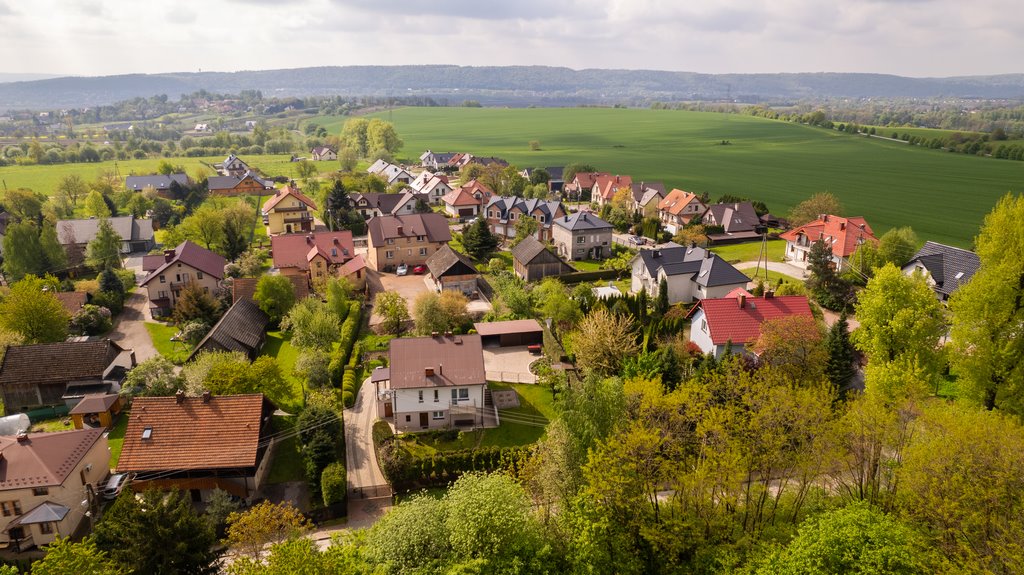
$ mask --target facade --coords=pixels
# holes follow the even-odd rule
[[[440,205],[443,198],[453,190],[452,186],[448,183],[448,179],[444,176],[434,175],[426,179],[419,188],[414,187],[416,197],[425,199],[431,205]]]
[[[240,178],[248,172],[251,168],[245,162],[233,154],[230,154],[222,163],[214,164],[214,168],[223,176],[230,176]]]
[[[779,236],[787,242],[784,254],[785,260],[800,267],[807,267],[809,254],[812,246],[816,241],[822,240],[829,246],[832,253],[832,261],[837,271],[841,271],[847,266],[849,258],[862,243],[868,242],[877,244],[878,240],[863,217],[846,218],[832,215],[822,215],[818,219],[788,231]]]
[[[575,271],[555,254],[548,250],[545,245],[532,236],[528,236],[511,249],[513,260],[513,271],[526,282],[539,281],[546,277],[563,275]]]
[[[212,176],[207,179],[207,186],[211,195],[226,196],[249,195],[265,195],[267,191],[274,190],[274,182],[262,178],[251,172],[244,172],[240,175]]]
[[[348,229],[334,232],[324,231],[302,234],[285,234],[271,237],[271,249],[274,267],[284,276],[299,276],[308,278],[309,285],[316,285],[329,277],[336,275],[339,267],[354,257],[353,235]]]
[[[391,271],[401,264],[412,266],[425,264],[428,258],[451,240],[451,235],[446,218],[437,213],[427,213],[396,216],[382,216],[371,219],[368,223],[368,246],[367,263],[371,269],[379,271]]]
[[[504,238],[514,238],[516,234],[516,223],[522,218],[533,218],[537,223],[537,230],[533,237],[543,242],[550,242],[552,238],[551,226],[554,219],[563,217],[567,214],[561,202],[522,198],[515,196],[493,196],[485,206],[485,214],[492,233]]]
[[[109,451],[103,428],[0,437],[0,459],[3,463],[4,472],[0,482],[0,542],[7,541],[12,549],[20,550],[42,546],[52,542],[58,537],[69,537],[76,533],[83,521],[88,521],[84,512],[91,511],[95,514],[99,508],[98,495],[109,472]]]
[[[222,256],[186,240],[172,250],[167,250],[161,255],[145,256],[143,260],[143,269],[150,274],[139,283],[140,287],[146,288],[153,317],[160,317],[168,315],[172,312],[182,289],[186,284],[194,282],[202,288],[204,292],[214,294],[221,286],[227,261]]]
[[[486,186],[474,179],[451,191],[442,198],[442,202],[445,207],[445,211],[451,216],[463,220],[476,217],[480,215],[483,207],[489,203],[495,193]]]
[[[269,318],[252,299],[245,298],[235,302],[231,306],[194,349],[188,359],[189,362],[201,353],[210,351],[241,352],[251,361],[255,360],[264,345]]]
[[[338,160],[337,152],[329,147],[324,147],[322,146],[311,149],[310,153],[313,161],[334,161]]]
[[[136,192],[140,192],[144,191],[148,188],[153,188],[158,196],[168,199],[173,199],[172,186],[176,183],[179,187],[188,189],[193,183],[186,173],[174,173],[169,175],[158,174],[139,176],[132,175],[125,178],[125,189]]]
[[[666,195],[665,185],[661,182],[634,182],[630,187],[631,193],[627,208],[633,213],[648,217],[658,217],[657,207],[660,202]]]
[[[365,220],[384,215],[403,215],[415,213],[416,194],[407,191],[396,194],[378,193],[374,192],[366,193],[349,193],[349,203],[351,208],[359,212]]]
[[[709,250],[697,246],[684,247],[672,243],[668,246],[650,250],[641,250],[631,261],[631,294],[645,291],[653,298],[658,296],[661,281],[666,280],[670,304],[689,303],[698,300],[723,297],[736,288],[745,288],[750,279],[727,262]]]
[[[673,188],[658,204],[658,216],[663,227],[670,233],[674,234],[687,225],[695,218],[701,217],[706,210],[706,206],[696,194]]]
[[[462,427],[478,428],[487,425],[486,411],[493,411],[485,374],[480,334],[462,335],[439,334],[433,337],[401,338],[390,341],[389,366],[386,373],[375,373],[371,379],[375,387],[378,417],[385,419],[398,431],[414,431],[443,428]]]
[[[813,318],[807,298],[803,296],[774,296],[768,291],[764,297],[754,298],[741,291],[732,297],[704,299],[691,309],[687,316],[691,319],[690,340],[706,354],[712,354],[718,359],[729,346],[733,353],[743,353],[748,351],[747,346],[754,344],[760,336],[760,326],[766,320],[792,316],[801,316]]]
[[[299,191],[299,189],[290,184],[279,190],[265,202],[262,208],[263,221],[267,228],[267,233],[271,236],[284,233],[297,233],[310,232],[314,226],[314,212],[316,208],[315,203]]]
[[[456,251],[448,245],[444,245],[428,258],[425,264],[434,283],[437,291],[458,291],[469,297],[475,297],[478,291],[478,281],[481,275],[467,256]]]
[[[351,285],[354,290],[361,291],[365,290],[367,282],[366,271],[368,267],[362,254],[357,255],[337,269],[337,276],[346,279]]]
[[[367,169],[368,173],[377,175],[385,179],[389,185],[399,183],[409,185],[414,180],[414,176],[400,166],[391,163],[383,160],[378,160]]]
[[[261,394],[214,396],[208,393],[198,397],[187,397],[181,391],[174,397],[138,397],[134,399],[116,472],[136,474],[131,486],[139,492],[151,487],[159,489],[177,489],[190,493],[193,501],[207,501],[213,489],[221,489],[241,499],[251,500],[266,478],[273,444],[271,416],[277,408]]]
[[[153,223],[151,219],[137,219],[132,215],[106,218],[121,239],[121,253],[126,254],[149,251],[155,247]],[[64,246],[75,245],[82,249],[86,248],[87,244],[95,238],[103,219],[91,218],[87,219],[59,220],[56,225],[56,229],[59,242]]]
[[[53,406],[70,403],[69,408],[77,404],[80,396],[74,390],[93,389],[102,392],[118,390],[125,373],[135,365],[134,353],[109,340],[95,341],[68,341],[55,343],[14,346],[8,347],[0,367],[0,390],[2,394],[5,412],[8,415],[40,407]]]
[[[427,169],[436,170],[447,165],[448,163],[456,154],[449,152],[433,152],[428,149],[420,157],[421,166]]]
[[[924,245],[902,268],[903,274],[910,275],[916,272],[921,273],[941,301],[945,302],[961,286],[968,282],[980,267],[980,259],[974,252],[930,241],[926,241]]]
[[[595,192],[592,196],[592,202],[600,206],[610,203],[619,190],[625,189],[632,190],[632,180],[631,176],[615,175],[602,175],[598,177],[593,189]]]
[[[559,256],[570,261],[587,260],[600,260],[611,256],[612,250],[612,225],[606,222],[595,215],[584,212],[580,212],[555,219],[552,228],[552,237]]]

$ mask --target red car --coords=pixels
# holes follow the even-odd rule
[[[426,274],[427,270],[426,266],[422,265],[420,265],[413,268],[413,273],[417,275],[421,275]]]

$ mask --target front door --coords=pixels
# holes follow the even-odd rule
[[[386,402],[384,406],[385,410],[385,417],[388,418],[393,417],[393,406],[391,402]]]
[[[420,424],[421,428],[425,429],[429,427],[429,419],[428,421],[429,413],[420,413],[419,416]]]

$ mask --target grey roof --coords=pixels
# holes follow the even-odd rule
[[[511,253],[514,259],[523,265],[528,265],[535,262],[539,257],[540,261],[535,263],[552,263],[557,262],[562,264],[567,271],[573,271],[571,267],[560,259],[557,255],[546,249],[545,245],[533,236],[527,236],[511,249]]]
[[[950,295],[960,286],[968,282],[980,267],[980,259],[974,252],[930,241],[926,241],[924,245],[904,267],[919,262],[927,269],[935,283],[934,290],[941,294]]]
[[[680,246],[650,250],[641,250],[636,257],[641,258],[651,277],[657,277],[660,269],[668,276],[687,275],[700,286],[711,287],[750,282],[749,278],[717,255],[700,247],[684,247]]]
[[[634,201],[643,205],[652,197],[656,195],[662,199],[666,194],[666,189],[663,182],[654,181],[652,182],[633,182],[630,187]]]
[[[558,226],[571,231],[610,230],[612,225],[593,214],[589,214],[585,212],[577,212],[577,213],[556,219],[553,223]]]
[[[538,199],[527,199],[515,196],[493,196],[488,203],[486,207],[496,206],[502,211],[499,219],[503,220],[507,218],[508,211],[515,207],[519,207],[525,214],[532,214],[536,209],[546,216],[545,226],[555,217],[559,210],[564,211],[559,201],[550,201]]]
[[[18,518],[12,523],[15,525],[26,525],[55,522],[61,522],[70,511],[68,507],[49,501],[45,501]]]
[[[373,192],[367,193],[353,193],[349,195],[350,205],[356,209],[363,208],[377,208],[383,213],[390,214],[406,202],[408,193],[392,194]],[[359,206],[360,200],[366,200],[366,206]]]
[[[705,221],[713,217],[716,224],[724,227],[725,231],[731,233],[749,231],[754,231],[755,227],[760,224],[760,219],[756,214],[751,202],[740,202],[738,203],[718,204],[710,205],[704,215]]]
[[[273,188],[274,184],[272,181],[262,178],[252,171],[248,171],[239,177],[233,176],[211,176],[207,178],[207,187],[209,190],[222,189],[232,189],[240,182],[247,177],[250,177],[268,189]]]
[[[432,254],[428,258],[425,263],[430,273],[435,279],[447,275],[464,275],[477,274],[478,272],[470,259],[465,255],[452,249],[447,243]]]
[[[125,186],[127,190],[140,191],[148,187],[152,187],[158,190],[168,190],[171,186],[172,182],[176,182],[183,186],[188,186],[190,182],[188,176],[183,173],[176,173],[168,175],[159,174],[140,176],[127,176],[125,180]]]
[[[74,244],[84,244],[94,239],[98,231],[101,219],[77,219],[73,220],[58,220],[56,227],[60,243],[65,245]],[[107,218],[122,241],[153,241],[154,235],[152,220],[146,219],[137,219],[133,216],[124,216]]]
[[[190,356],[189,360],[204,351],[238,351],[251,357],[258,351],[264,341],[266,327],[269,322],[269,317],[250,299],[244,298],[235,302],[200,342]]]

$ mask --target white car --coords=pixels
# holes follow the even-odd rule
[[[408,266],[405,264],[401,264],[397,267],[396,271],[396,275],[399,276],[404,276],[408,274]]]
[[[116,499],[123,489],[131,480],[130,474],[121,473],[119,474],[115,474],[110,477],[102,491],[103,499],[110,500]]]

